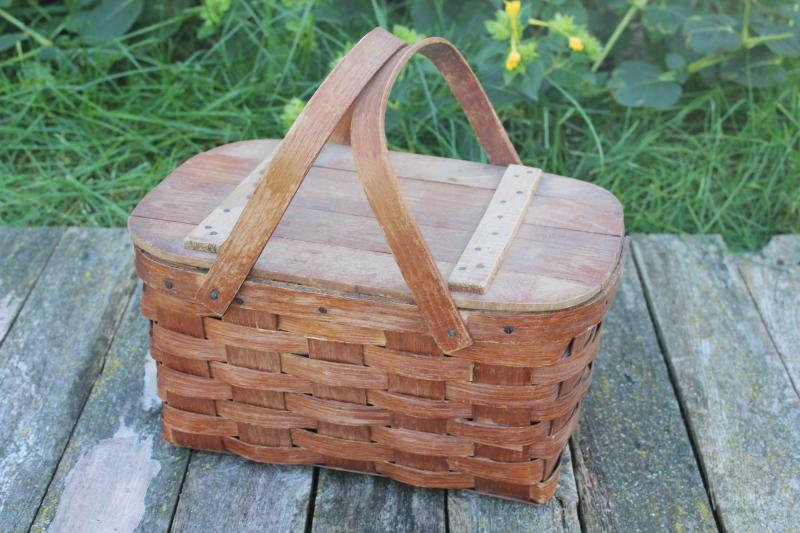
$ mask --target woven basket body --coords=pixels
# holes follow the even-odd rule
[[[358,140],[358,131],[367,131],[370,94],[358,86],[352,119],[343,111],[330,121],[331,126],[352,120],[353,148],[343,144],[324,150],[313,168],[300,171],[310,179],[287,211],[295,192],[282,199],[263,182],[282,184],[276,165],[287,164],[280,156],[294,138],[291,131],[280,146],[268,141],[229,145],[202,154],[181,166],[138,206],[128,224],[137,249],[137,271],[144,282],[143,313],[152,323],[151,353],[158,363],[158,391],[163,403],[163,437],[176,445],[236,454],[258,462],[315,465],[379,475],[422,487],[462,489],[541,503],[554,494],[563,447],[579,421],[579,405],[591,382],[591,368],[600,344],[601,323],[615,296],[625,256],[621,209],[611,195],[591,185],[555,176],[543,177],[526,218],[508,235],[507,250],[482,260],[496,265],[484,286],[454,291],[454,276],[472,271],[463,249],[480,250],[473,239],[488,227],[488,235],[500,235],[508,228],[484,225],[505,219],[494,211],[524,192],[510,190],[508,201],[493,195],[528,167],[507,166],[518,159],[512,149],[504,167],[395,154],[369,160],[380,149]],[[410,220],[405,204],[380,205],[400,190],[411,194],[411,211],[420,219],[431,248],[413,241],[420,231]],[[437,39],[427,54],[446,73],[448,52]],[[381,176],[390,161],[404,177],[401,187],[393,174],[378,186],[363,175]],[[477,132],[491,158],[502,161],[504,146]],[[386,58],[374,65],[378,80],[398,70],[403,60],[379,70]],[[574,222],[555,224],[552,205],[561,206]],[[452,206],[427,201],[427,193],[459,198]],[[266,215],[248,227],[250,203],[256,203]],[[253,154],[274,151],[270,162],[257,166]],[[246,189],[246,208],[236,207],[236,187]],[[257,178],[249,185],[245,177],[255,166]],[[345,235],[327,236],[328,228],[340,228]],[[453,272],[449,288],[441,269]],[[331,132],[322,132],[320,148]]]

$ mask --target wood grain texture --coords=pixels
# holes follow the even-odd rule
[[[607,281],[616,264],[621,247],[622,208],[610,193],[589,183],[544,173],[524,222],[487,294],[453,293],[454,299],[461,308],[541,310],[569,307],[589,298]],[[413,300],[354,171],[315,166],[310,172],[254,268],[253,276],[316,287],[392,297],[408,302]],[[261,158],[274,148],[274,141],[251,141],[223,146],[194,157],[179,167],[137,206],[129,224],[136,244],[163,259],[208,269],[215,256],[182,247],[182,241],[253,168]],[[391,152],[388,158],[399,176],[401,190],[444,276],[449,276],[484,213],[506,167]],[[350,147],[328,144],[316,162],[354,169]],[[203,227],[209,233],[219,231]]]
[[[220,316],[230,304],[259,257],[321,149],[362,89],[389,57],[403,46],[404,42],[379,27],[364,36],[337,65],[310,99],[287,133],[271,160],[253,194],[253,201],[246,206],[198,292],[195,299]]]
[[[465,60],[448,41],[438,38],[426,38],[401,50],[383,66],[356,101],[352,119],[351,143],[358,176],[399,268],[439,348],[446,354],[471,346],[472,340],[436,262],[402,194],[398,180],[389,160],[388,145],[385,134],[385,114],[390,93],[398,74],[417,51],[424,53],[442,73],[461,106],[470,117],[470,123],[494,164],[519,164],[520,160],[494,110]],[[504,147],[499,155],[494,149],[495,145]]]
[[[404,485],[389,479],[324,469],[320,471],[312,525],[313,531],[321,533],[336,532],[347,533],[356,531],[382,533],[387,531],[436,533],[445,531],[445,491],[426,489]]]
[[[518,232],[541,177],[541,170],[519,165],[509,165],[484,214],[448,279],[450,289],[483,294],[492,282],[514,239]]]
[[[3,392],[3,415],[0,419],[0,432],[6,436],[0,444],[0,531],[26,531],[32,523],[71,431],[89,393],[133,285],[133,254],[123,230],[84,229],[73,228],[66,231],[36,283],[0,349],[0,388]]]
[[[767,246],[756,256],[743,260],[739,267],[752,297],[755,302],[775,346],[779,352],[796,391],[800,391],[800,306],[797,301],[800,294],[800,236],[794,235],[774,236]]]
[[[469,224],[469,229],[474,229],[507,167],[427,155],[390,151],[389,158],[416,219],[422,224]],[[590,183],[545,172],[533,202],[534,209],[530,209],[525,216],[525,223],[616,236],[624,235],[621,205],[611,192]],[[339,200],[349,200],[340,205],[367,216],[371,210],[356,179],[341,179],[356,171],[351,146],[328,143],[322,150],[293,203],[308,208],[325,207],[325,195],[334,195]],[[196,174],[205,173],[210,187],[229,192],[266,157],[275,149],[279,142],[273,138],[229,143],[199,154],[180,165],[170,176],[182,179],[195,179]],[[426,210],[419,202],[430,202],[432,198],[439,198],[438,210]],[[173,202],[173,208],[185,210],[180,202]],[[473,212],[472,204],[480,206],[483,210]],[[216,206],[224,196],[220,196],[214,201]],[[144,210],[138,216],[148,216]],[[450,194],[441,195],[444,189]]]
[[[47,260],[64,232],[62,228],[9,228],[0,228],[0,250],[4,251],[0,258],[0,344],[1,344],[39,275],[46,264]]]
[[[540,314],[472,313],[469,320],[484,334],[469,355],[466,349],[446,358],[430,336],[390,325],[380,329],[349,325],[346,321],[310,318],[240,308],[261,299],[253,292],[264,283],[257,280],[246,280],[238,300],[221,320],[210,318],[191,301],[200,272],[159,262],[142,252],[137,254],[137,267],[147,287],[144,314],[154,319],[153,353],[159,362],[159,391],[164,403],[165,438],[179,445],[210,450],[224,450],[257,461],[316,465],[382,474],[413,486],[459,489],[472,488],[480,492],[542,503],[554,495],[561,453],[578,420],[577,408],[591,381],[590,368],[599,345],[598,324],[611,305],[620,280],[622,262],[612,274],[613,285],[582,306]],[[183,303],[184,324],[201,323],[201,332],[178,329],[169,333],[162,320],[170,312],[180,315]],[[316,317],[332,315],[324,306],[316,308]],[[294,288],[302,302],[309,291]],[[247,361],[237,355],[243,350],[253,355]],[[515,342],[517,328],[524,344]],[[479,351],[485,359],[472,361]],[[365,309],[374,301],[364,298]],[[550,342],[536,342],[542,336]]]
[[[161,437],[160,402],[156,394],[155,363],[147,353],[149,324],[139,313],[140,290],[129,304],[104,363],[103,368],[87,401],[43,501],[33,527],[33,531],[130,532],[135,531],[144,533],[168,531],[189,455],[189,450],[168,445]]]
[[[582,404],[582,420],[572,440],[574,468],[579,493],[582,518],[586,531],[620,532],[637,531],[717,531],[706,492],[648,311],[632,258],[627,264],[614,306],[603,323],[603,346],[593,368],[594,382]]]
[[[205,533],[211,531],[260,532],[304,532],[307,517],[313,470],[309,467],[265,465],[256,463],[234,456],[203,452],[193,452],[171,530],[176,533],[187,532]]]
[[[777,531],[795,531],[800,519],[797,492],[800,481],[800,400],[732,258],[727,254],[721,239],[668,236],[641,236],[634,239],[634,255],[641,272],[646,294],[709,486],[711,500],[723,528],[728,531],[764,530]]]
[[[564,451],[563,462],[555,496],[545,505],[533,505],[483,496],[475,493],[464,491],[448,491],[448,511],[449,531],[456,532],[541,531],[565,533],[577,533],[581,531],[577,512],[578,498],[573,474],[569,448]]]

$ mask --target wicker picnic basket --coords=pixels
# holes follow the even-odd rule
[[[524,167],[469,65],[449,42],[434,37],[409,46],[379,28],[363,38],[321,85],[284,139],[231,143],[197,155],[177,168],[137,206],[129,221],[139,274],[144,281],[143,314],[152,321],[151,354],[158,364],[158,390],[163,403],[164,439],[180,446],[233,453],[258,462],[314,465],[381,475],[418,486],[463,489],[540,503],[553,496],[564,446],[579,421],[579,405],[591,381],[591,367],[599,347],[601,323],[615,296],[626,251],[621,206],[611,194],[597,186]],[[388,151],[383,128],[388,95],[401,68],[419,50],[442,72],[492,163],[486,164]]]

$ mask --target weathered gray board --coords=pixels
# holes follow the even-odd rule
[[[320,469],[313,519],[313,531],[317,533],[349,533],[354,531],[382,533],[387,531],[436,533],[445,531],[445,491],[419,488],[401,484],[387,478]]]
[[[449,530],[454,533],[471,532],[534,532],[577,533],[581,531],[577,510],[578,500],[569,447],[564,453],[561,471],[555,496],[545,505],[536,505],[484,496],[466,491],[448,491],[448,503]]]
[[[305,530],[311,492],[313,468],[304,466],[287,466],[259,464],[238,457],[216,453],[193,452],[173,523],[173,531],[198,533],[215,532],[276,532],[301,532]]]
[[[0,344],[1,344],[39,275],[46,264],[49,257],[64,232],[64,228],[0,228],[0,285]]]
[[[0,507],[0,532],[26,531],[31,525],[74,424],[82,408],[107,349],[117,322],[125,307],[133,284],[132,253],[123,230],[85,229],[73,228],[66,231],[36,283],[0,349],[0,388],[3,392],[3,414],[0,418]]]
[[[794,235],[774,236],[761,253],[741,262],[740,268],[751,295],[792,379],[795,390],[800,392],[800,236]]]
[[[779,356],[732,258],[726,252],[721,239],[663,236],[636,236],[633,249],[643,280],[647,297],[707,479],[712,501],[721,524],[726,531],[796,531],[800,520],[798,493],[800,486],[800,402]]]
[[[40,509],[32,531],[74,531],[83,533],[128,532],[156,533],[168,531],[188,460],[189,450],[166,444],[160,436],[160,401],[156,393],[155,363],[148,353],[148,322],[142,319],[139,307],[141,290],[137,290],[126,311],[90,396],[86,403]]]
[[[582,403],[582,417],[578,430],[572,440],[574,469],[580,495],[581,514],[586,531],[619,532],[688,531],[717,531],[708,498],[649,314],[633,260],[629,258],[614,305],[603,324],[602,346],[593,369],[593,383]]]

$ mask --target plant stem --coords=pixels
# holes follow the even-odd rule
[[[52,41],[44,37],[24,24],[23,22],[19,20],[0,7],[0,16],[14,26],[31,36],[40,46],[45,47],[52,46]]]
[[[623,32],[627,27],[637,12],[644,8],[648,0],[632,3],[628,10],[606,43],[600,55],[593,65],[591,69],[592,72],[596,72],[610,52]]]
[[[785,33],[765,35],[757,37],[748,38],[745,40],[743,40],[743,45],[749,49],[766,42],[787,39],[791,38],[795,35],[791,32],[783,32]]]
[[[691,74],[708,67],[728,59],[732,55],[728,54],[713,54],[701,58],[691,63],[687,66],[686,71]]]
[[[751,0],[745,0],[745,8],[743,21],[742,36],[742,41],[746,43],[749,38],[749,26],[750,16]]]

